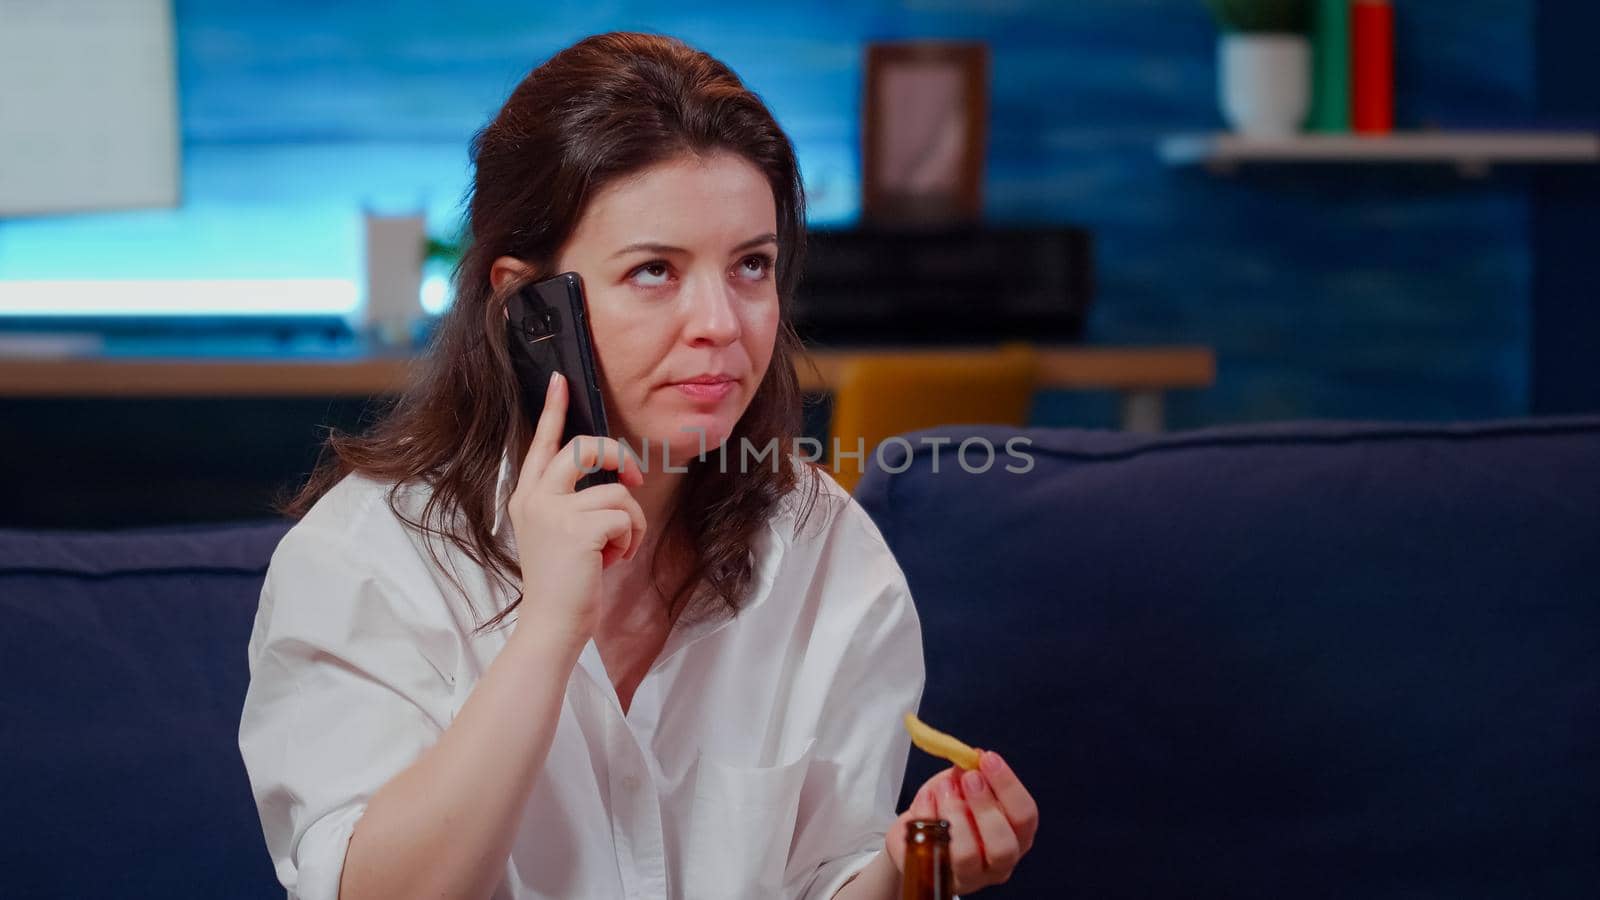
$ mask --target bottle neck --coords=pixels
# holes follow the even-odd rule
[[[949,822],[942,820],[913,820],[908,823],[902,880],[902,900],[950,900],[954,896],[951,869]]]

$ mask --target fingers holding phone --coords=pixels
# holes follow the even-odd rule
[[[568,382],[560,372],[551,373],[544,404],[527,455],[524,460],[519,484],[543,480],[550,491],[558,493],[574,493],[579,479],[598,470],[616,472],[622,484],[635,487],[644,483],[637,456],[622,454],[622,444],[613,438],[589,435],[573,435],[564,447],[560,443],[568,402]]]
[[[597,624],[602,570],[621,559],[629,559],[641,548],[647,526],[643,511],[629,489],[644,482],[637,461],[624,457],[620,443],[610,438],[577,434],[563,447],[560,443],[568,399],[566,378],[552,373],[544,404],[507,509],[518,547],[528,614],[549,617],[548,624],[570,631],[573,638],[587,642]],[[593,468],[617,472],[621,482],[576,489],[577,482]]]

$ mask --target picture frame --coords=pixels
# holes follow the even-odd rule
[[[862,219],[865,224],[901,226],[941,226],[976,222],[982,212],[982,181],[987,133],[990,52],[983,42],[913,41],[870,43],[867,48],[862,109]]]

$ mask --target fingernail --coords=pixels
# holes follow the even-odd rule
[[[985,751],[980,758],[980,767],[983,772],[992,776],[997,775],[1003,771],[1004,764],[998,753],[991,751]]]
[[[954,796],[955,790],[952,780],[947,778],[941,778],[938,783],[938,793],[940,797],[950,798]]]
[[[973,770],[965,773],[963,777],[963,782],[964,788],[968,796],[972,796],[982,794],[986,789],[986,784],[980,772]]]

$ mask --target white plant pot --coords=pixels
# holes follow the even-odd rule
[[[1235,131],[1248,135],[1284,137],[1300,132],[1309,111],[1311,96],[1311,53],[1309,41],[1304,36],[1293,34],[1252,34],[1234,33],[1222,35],[1219,40],[1219,95],[1224,118]]]

